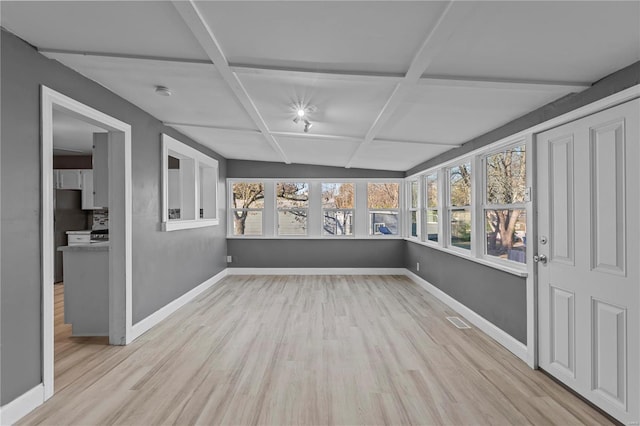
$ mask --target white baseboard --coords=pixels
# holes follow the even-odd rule
[[[44,384],[40,384],[0,408],[0,425],[5,426],[12,425],[36,408],[44,403]]]
[[[405,274],[411,279],[427,291],[444,303],[459,313],[475,326],[511,352],[526,363],[528,363],[529,358],[527,346],[520,342],[498,327],[433,285],[407,269],[405,269]]]
[[[132,326],[132,341],[146,332],[193,299],[216,284],[226,276],[228,275],[228,268],[215,275],[183,295],[169,303],[152,314]]]
[[[227,268],[228,275],[405,275],[405,268],[234,268]]]

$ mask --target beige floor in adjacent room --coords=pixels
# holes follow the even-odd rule
[[[21,424],[118,424],[141,425],[172,424],[225,424],[242,425],[265,424],[369,424],[559,424],[610,424],[606,418],[540,372],[531,370],[521,361],[476,329],[458,330],[444,316],[456,314],[404,276],[230,276],[127,347],[106,346],[103,340],[75,342],[63,333],[64,324],[56,324],[56,338],[67,342],[56,346],[56,395],[42,406],[22,420]]]

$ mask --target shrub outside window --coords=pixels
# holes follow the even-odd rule
[[[467,250],[471,250],[472,220],[471,195],[472,186],[471,163],[467,162],[448,169],[449,184],[448,188],[449,202],[449,244],[453,247]]]
[[[438,176],[437,172],[433,172],[425,177],[425,183],[426,225],[426,233],[425,237],[427,241],[439,242],[439,214],[438,191]]]
[[[305,236],[308,232],[308,227],[309,183],[289,182],[278,182],[276,185],[276,201],[277,213],[278,235],[283,236]]]
[[[399,225],[399,183],[384,182],[378,183],[367,183],[367,201],[369,217],[369,235],[398,235]]]
[[[483,207],[485,222],[485,254],[520,263],[526,263],[526,184],[526,150],[524,145],[519,145],[488,155],[484,158],[485,176],[485,203]]]
[[[263,182],[237,182],[232,184],[232,201],[233,235],[238,236],[244,235],[259,236],[263,235],[263,219],[265,188]]]
[[[322,193],[322,214],[323,218],[322,227],[322,234],[326,236],[349,236],[353,235],[355,199],[355,185],[352,183],[322,183],[321,189]]]

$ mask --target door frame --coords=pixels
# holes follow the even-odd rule
[[[41,84],[41,137],[42,233],[41,237],[42,269],[42,370],[45,401],[54,394],[54,295],[53,288],[54,274],[53,237],[54,233],[53,212],[53,110],[62,111],[81,120],[108,130],[109,138],[109,153],[108,157],[110,233],[109,269],[109,343],[115,345],[125,345],[132,341],[132,217],[131,126]]]

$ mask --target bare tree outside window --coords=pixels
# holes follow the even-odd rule
[[[398,235],[399,190],[400,186],[399,183],[386,183],[368,183],[367,193],[367,197],[369,213],[369,235]]]
[[[276,203],[278,214],[278,231],[279,235],[306,235],[308,227],[307,223],[309,196],[309,183],[285,182],[278,182],[276,185]]]
[[[452,246],[470,250],[471,246],[472,223],[471,202],[471,163],[464,163],[449,169],[449,188],[450,228],[450,243]]]
[[[487,244],[486,248],[487,254],[522,263],[526,263],[526,205],[526,151],[524,145],[515,147],[485,157],[486,189],[485,220]]]
[[[355,203],[355,187],[353,183],[322,183],[323,235],[353,235],[353,223]]]
[[[232,184],[233,221],[234,235],[262,235],[262,211],[264,207],[264,183],[258,182],[239,182]]]

